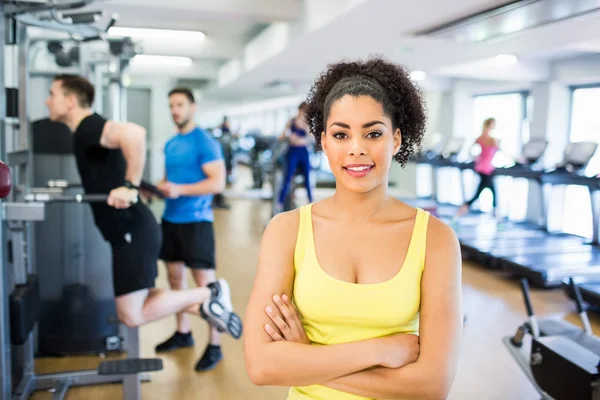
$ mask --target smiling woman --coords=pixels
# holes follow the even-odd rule
[[[291,386],[288,399],[441,399],[447,396],[455,376],[462,330],[461,279],[461,260],[458,242],[452,230],[426,212],[394,199],[388,192],[389,170],[394,159],[403,165],[420,145],[425,127],[425,114],[421,95],[404,69],[381,59],[374,59],[364,62],[334,64],[317,80],[308,97],[307,120],[318,147],[325,153],[336,180],[336,192],[329,198],[274,217],[263,235],[255,281],[246,316],[245,361],[250,378],[257,385]]]

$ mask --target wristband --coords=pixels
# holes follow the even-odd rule
[[[133,183],[127,180],[126,180],[124,184],[124,186],[130,189],[134,189],[139,190],[139,186],[134,185]]]

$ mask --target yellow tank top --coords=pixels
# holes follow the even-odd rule
[[[418,209],[409,247],[404,263],[396,276],[389,280],[378,284],[356,284],[343,281],[334,278],[322,270],[317,260],[314,243],[312,220],[312,204],[301,207],[299,228],[294,257],[295,278],[294,283],[293,300],[303,319],[303,325],[309,339],[315,344],[328,345],[358,341],[398,333],[406,333],[419,334],[420,289],[425,257],[427,228],[429,213]],[[365,398],[319,385],[290,388],[288,400],[365,400]]]

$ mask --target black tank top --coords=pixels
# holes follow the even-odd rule
[[[99,145],[102,133],[107,120],[95,112],[81,121],[73,136],[73,149],[82,185],[86,194],[108,194],[112,190],[125,184],[126,162],[120,149],[108,149]],[[112,242],[125,236],[126,233],[131,232],[132,224],[140,223],[139,219],[144,217],[146,213],[141,209],[146,207],[140,202],[127,209],[121,210],[115,209],[104,202],[90,203],[94,217],[95,223],[106,240]]]

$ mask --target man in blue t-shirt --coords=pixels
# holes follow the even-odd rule
[[[191,270],[197,286],[204,286],[216,280],[214,218],[212,203],[214,194],[224,191],[226,176],[226,171],[220,144],[210,135],[195,125],[196,106],[192,92],[185,88],[176,88],[169,93],[170,110],[178,131],[165,145],[165,178],[156,186],[166,196],[164,213],[162,219],[163,242],[160,257],[167,265],[170,285],[172,289],[185,289],[187,280],[185,266]],[[188,316],[181,312],[177,317],[177,330],[173,336],[156,347],[157,352],[171,351],[183,347],[194,347]],[[214,368],[222,358],[219,330],[210,327],[210,341],[202,357],[196,365],[196,371],[204,371]]]

